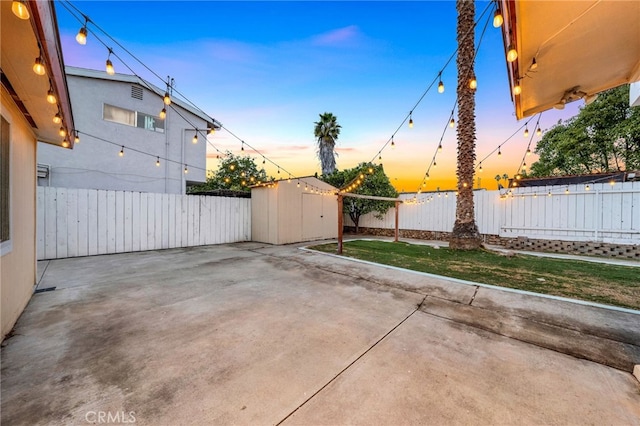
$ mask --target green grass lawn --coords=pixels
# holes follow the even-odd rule
[[[485,250],[465,252],[422,245],[414,245],[402,242],[370,241],[357,240],[345,242],[343,248],[343,255],[349,257],[402,268],[493,285],[613,305],[635,309],[640,309],[640,268],[628,267],[581,261],[568,260],[522,255],[508,256]],[[315,246],[311,249],[329,253],[336,253],[338,244],[332,243]]]

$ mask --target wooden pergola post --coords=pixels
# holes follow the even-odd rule
[[[339,193],[337,196],[338,198],[338,248],[337,253],[342,255],[343,249],[343,195]]]
[[[399,240],[399,208],[400,202],[396,200],[395,203],[395,227],[394,238],[394,242],[398,242]]]

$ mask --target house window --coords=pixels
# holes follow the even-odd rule
[[[139,112],[137,112],[137,127],[145,129],[163,133],[164,131],[164,120],[160,119],[159,117],[153,116]]]
[[[10,238],[10,189],[9,183],[10,175],[10,163],[9,159],[10,151],[9,147],[10,133],[10,126],[8,122],[4,117],[0,116],[1,121],[0,152],[0,242],[8,241]]]
[[[129,110],[106,104],[104,104],[103,113],[103,120],[110,121],[131,126],[135,126],[135,111]]]
[[[114,122],[157,132],[164,133],[164,120],[158,117],[143,113],[122,108],[107,104],[104,104],[103,109],[103,120]]]

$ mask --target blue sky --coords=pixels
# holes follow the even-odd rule
[[[338,143],[338,167],[343,169],[371,159],[397,129],[456,48],[456,13],[454,1],[372,2],[290,2],[78,1],[73,4],[158,74],[175,78],[177,89],[244,140],[295,175],[310,175],[321,169],[315,155],[314,122],[325,111],[334,113],[343,127]],[[446,92],[438,95],[435,85],[413,113],[414,128],[402,127],[395,137],[396,149],[382,152],[385,169],[398,189],[410,191],[417,189],[437,147],[455,100],[456,71],[454,59],[442,74]],[[489,23],[477,55],[477,158],[483,158],[524,123],[516,121],[510,97],[501,33]],[[80,24],[60,2],[55,2],[66,64],[103,70],[108,50],[90,35],[86,46],[77,45],[74,38]],[[502,147],[503,157],[492,156],[483,163],[486,179],[482,186],[495,188],[494,174],[515,173],[529,141],[519,134]],[[455,129],[448,129],[427,189],[455,187]],[[561,111],[549,111],[541,117],[542,130],[577,113],[578,102]],[[211,142],[222,150],[240,151],[240,142],[224,132],[217,132]],[[113,45],[115,51],[134,71],[162,88],[163,84]],[[129,73],[124,64],[112,58],[117,72]],[[479,17],[488,3],[478,2],[475,10]],[[476,31],[477,43],[486,20],[482,18]],[[528,128],[533,131],[535,119]],[[213,159],[208,166],[216,168]]]

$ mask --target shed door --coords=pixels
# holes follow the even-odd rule
[[[318,194],[311,194],[303,193],[302,200],[302,239],[306,241],[311,240],[321,239],[323,235],[323,222],[322,195]]]

